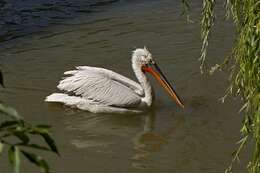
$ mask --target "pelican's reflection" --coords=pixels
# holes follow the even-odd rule
[[[156,116],[154,111],[147,115],[145,115],[143,125],[143,131],[140,132],[136,134],[136,135],[133,139],[133,147],[135,151],[135,152],[132,158],[132,166],[135,168],[145,168],[149,165],[150,167],[151,165],[152,160],[149,159],[149,158],[151,154],[157,151],[160,151],[163,145],[167,144],[167,139],[163,137],[159,134],[157,134],[154,131]]]
[[[160,112],[160,120],[156,121],[157,115],[155,109],[148,114],[144,116],[143,123],[143,130],[137,133],[133,139],[133,145],[134,153],[131,159],[131,164],[133,168],[141,169],[152,168],[155,163],[153,163],[154,154],[162,151],[163,147],[169,143],[172,139],[172,135],[180,134],[180,130],[185,123],[185,117],[183,113],[178,113]],[[161,119],[163,115],[163,120]]]
[[[128,164],[130,160],[130,164],[131,168],[136,169],[152,168],[155,163],[157,155],[156,154],[161,153],[164,147],[170,143],[172,139],[172,135],[176,133],[185,120],[184,121],[184,116],[179,113],[169,113],[167,110],[159,112],[153,110],[142,115],[117,115],[113,114],[103,115],[90,114],[85,112],[76,112],[74,114],[70,112],[63,118],[64,122],[65,128],[71,135],[69,136],[70,144],[78,149],[96,153],[123,158]]]

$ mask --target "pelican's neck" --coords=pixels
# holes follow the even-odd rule
[[[132,67],[137,79],[138,79],[139,82],[144,91],[144,95],[145,94],[143,98],[142,97],[143,102],[144,102],[148,105],[146,106],[151,106],[153,99],[152,92],[152,88],[150,83],[147,77],[144,73],[141,68],[142,66],[141,64],[135,61],[135,58],[132,58]]]

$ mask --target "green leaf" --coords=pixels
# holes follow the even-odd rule
[[[8,153],[9,161],[13,167],[14,161],[14,156],[15,158],[14,153],[14,146],[11,146],[9,149]]]
[[[3,75],[1,69],[0,71],[0,84],[4,87],[5,87],[4,84],[4,80]]]
[[[21,171],[19,171],[20,169],[20,151],[18,147],[15,147],[15,165],[14,163],[15,168],[14,166],[15,171],[13,172],[18,173]]]
[[[19,120],[23,118],[17,113],[17,112],[14,108],[5,106],[4,105],[0,103],[0,113],[1,113],[12,118],[18,119]]]
[[[14,173],[19,173],[20,171],[20,158],[19,154],[20,152],[19,148],[15,146],[11,146],[8,152],[9,160],[14,170]]]
[[[13,133],[14,135],[15,136],[21,140],[24,144],[28,144],[30,140],[27,134],[23,131],[16,131]]]
[[[43,150],[48,151],[52,151],[50,149],[44,146],[43,146],[36,144],[27,144],[21,143],[23,144],[16,144],[19,146],[23,147],[27,147],[35,149]]]
[[[49,134],[49,133],[48,129],[40,128],[33,128],[29,133],[36,135],[41,135],[49,147],[50,147],[51,151],[52,151],[59,155],[58,149],[57,148],[55,142]]]
[[[36,125],[37,128],[48,129],[52,128],[51,127],[50,125],[40,124],[41,125]]]
[[[4,145],[1,141],[0,143],[0,155],[1,157],[1,152],[2,154],[4,147]]]
[[[33,153],[28,152],[23,150],[21,150],[22,154],[32,163],[39,167],[44,173],[49,173],[50,171],[48,164],[43,158]]]
[[[29,133],[35,135],[40,135],[46,133],[50,132],[49,131],[49,130],[45,128],[40,128],[34,127],[30,129]]]
[[[0,124],[0,129],[1,129],[14,126],[18,124],[20,122],[15,120],[14,120],[12,121],[6,121]]]
[[[48,133],[42,133],[41,135],[44,139],[46,143],[47,143],[51,150],[52,151],[59,155],[59,153],[54,140],[52,138]]]

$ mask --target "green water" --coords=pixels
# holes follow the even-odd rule
[[[239,138],[239,132],[242,116],[238,114],[240,104],[239,99],[228,98],[223,105],[218,99],[223,96],[228,85],[228,75],[223,71],[210,76],[200,74],[198,58],[200,50],[200,31],[198,23],[200,8],[200,3],[193,3],[191,15],[196,23],[186,23],[182,15],[179,3],[168,0],[163,1],[119,1],[108,6],[99,12],[82,15],[72,19],[67,19],[56,25],[51,25],[38,32],[17,39],[1,49],[1,63],[6,79],[6,89],[0,89],[1,100],[15,107],[26,119],[36,123],[45,123],[53,125],[53,133],[61,153],[60,157],[45,154],[53,172],[58,173],[87,172],[96,173],[135,172],[146,173],[170,172],[183,173],[219,173],[224,171],[231,159],[231,154],[236,147],[235,143]],[[131,50],[145,45],[149,49],[185,103],[185,110],[180,109],[154,80],[152,81],[156,95],[155,106],[147,113],[139,115],[97,115],[54,104],[48,104],[43,101],[46,96],[53,92],[57,91],[56,86],[64,71],[72,69],[76,66],[84,65],[108,68],[135,80],[130,64]],[[230,51],[233,41],[233,28],[229,22],[220,19],[215,28],[209,51],[209,63],[213,64],[222,60]],[[23,172],[31,173],[40,171],[29,163],[23,162]],[[0,161],[0,173],[12,172],[9,165],[4,161]],[[245,172],[245,159],[241,159],[241,166],[236,167],[236,172]],[[223,17],[220,4],[217,9],[219,18]],[[249,157],[245,153],[245,158]]]

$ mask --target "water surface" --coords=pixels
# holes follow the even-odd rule
[[[189,172],[198,173],[204,172],[215,173],[223,172],[231,159],[231,154],[235,147],[235,143],[239,138],[239,130],[242,116],[237,114],[240,106],[240,101],[228,98],[223,105],[218,99],[223,96],[228,85],[227,74],[222,72],[209,76],[200,74],[198,58],[200,49],[200,32],[198,22],[201,4],[195,2],[192,6],[191,16],[195,23],[187,23],[181,15],[181,5],[177,2],[170,0],[157,1],[153,0],[131,1],[124,0],[96,5],[87,5],[90,1],[83,2],[79,1],[69,1],[63,6],[61,1],[49,1],[37,4],[28,1],[27,6],[21,3],[16,11],[18,16],[17,23],[3,23],[0,60],[6,79],[6,89],[1,89],[1,100],[17,108],[20,113],[27,119],[35,123],[47,123],[53,125],[53,132],[62,156],[46,155],[54,173],[87,172],[132,172],[148,173],[167,172],[185,173]],[[155,105],[149,112],[139,115],[94,114],[69,108],[56,104],[48,104],[43,101],[46,96],[53,92],[57,91],[56,86],[64,71],[72,69],[76,66],[82,65],[97,66],[111,69],[135,80],[130,64],[131,50],[146,45],[185,102],[185,110],[178,108],[159,85],[151,79],[156,93]],[[209,51],[209,62],[213,64],[220,61],[227,55],[231,48],[233,40],[233,29],[229,22],[222,20],[221,3],[216,9],[220,19],[215,26],[214,34]],[[34,173],[39,170],[25,162],[23,172]],[[1,172],[10,172],[9,165],[1,161],[0,166]],[[245,172],[244,163],[242,158],[242,166],[238,167],[236,172]],[[4,12],[2,16],[5,20],[15,20]],[[35,14],[39,19],[31,17]],[[52,9],[54,2],[57,2]]]

